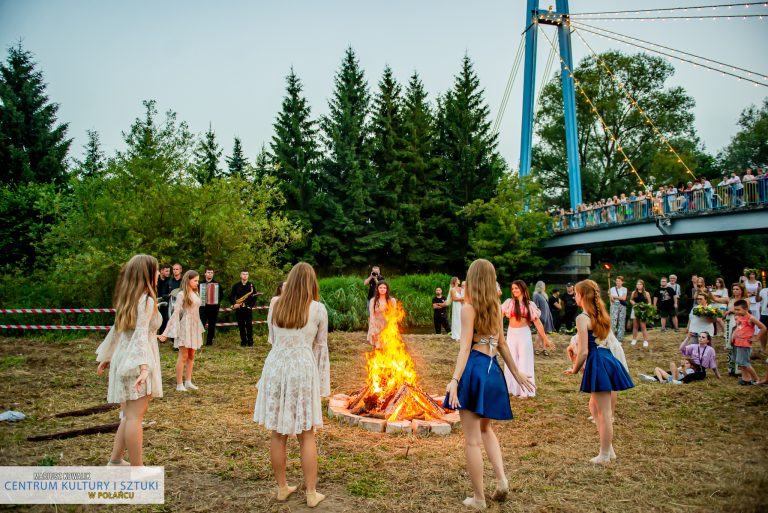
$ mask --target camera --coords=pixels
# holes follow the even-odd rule
[[[380,274],[373,272],[371,273],[371,277],[378,278]]]

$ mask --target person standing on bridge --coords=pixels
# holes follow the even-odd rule
[[[631,343],[634,347],[637,343],[638,326],[643,334],[643,348],[648,348],[649,346],[647,331],[647,324],[645,320],[638,319],[635,313],[635,305],[642,303],[649,304],[651,303],[651,299],[650,295],[645,289],[643,280],[639,279],[636,283],[636,288],[632,293],[630,297],[630,303],[632,306],[631,318],[633,322],[633,333]]]

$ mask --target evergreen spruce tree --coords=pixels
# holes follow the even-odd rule
[[[469,57],[465,55],[460,73],[455,77],[454,86],[444,97],[440,105],[443,111],[439,114],[438,141],[438,150],[449,187],[448,215],[452,216],[458,228],[446,254],[452,267],[456,269],[463,269],[468,241],[469,225],[459,221],[456,212],[476,200],[488,201],[493,197],[504,170],[504,163],[497,151],[497,136],[491,132],[490,109],[485,102],[478,78]]]
[[[255,160],[254,173],[256,179],[260,181],[272,176],[274,167],[272,163],[272,158],[264,145],[263,144]]]
[[[78,177],[82,179],[97,177],[102,175],[106,169],[106,159],[105,154],[102,150],[98,132],[91,130],[87,130],[88,140],[84,149],[85,152],[84,159],[76,162],[76,172]]]
[[[219,163],[222,153],[222,151],[215,139],[215,135],[210,124],[208,129],[199,143],[195,153],[195,160],[194,169],[195,177],[199,184],[204,185],[223,175],[219,167]]]
[[[284,195],[286,212],[289,219],[300,222],[301,226],[309,229],[312,216],[313,199],[316,189],[317,171],[320,155],[315,124],[310,118],[311,110],[307,101],[302,95],[302,84],[292,68],[286,79],[286,91],[281,110],[274,124],[274,134],[270,145],[274,168],[271,174],[277,179],[277,185]]]
[[[411,229],[414,225],[413,214],[417,213],[412,202],[417,184],[408,182],[402,162],[406,145],[402,106],[401,87],[394,77],[390,67],[386,66],[374,101],[371,125],[372,143],[372,162],[375,175],[375,186],[371,190],[373,229],[360,241],[373,252],[368,257],[379,264],[404,270],[408,254],[412,246]]]
[[[371,222],[372,211],[371,192],[377,185],[370,167],[371,146],[368,133],[369,95],[364,74],[351,47],[346,50],[340,69],[335,76],[335,90],[329,104],[330,113],[321,120],[323,139],[327,152],[318,179],[318,204],[320,208],[313,230],[312,253],[318,263],[339,270],[345,267],[368,264],[370,249],[361,239],[375,229]]]
[[[227,163],[229,176],[245,178],[247,173],[248,163],[244,155],[240,138],[235,137],[233,146],[232,155],[225,159]]]
[[[405,134],[405,146],[402,157],[402,163],[405,180],[402,195],[403,217],[409,221],[410,238],[411,244],[406,260],[406,270],[412,271],[440,270],[445,263],[444,249],[452,231],[448,226],[446,203],[449,196],[447,184],[439,159],[435,157],[436,126],[434,116],[427,100],[427,94],[417,72],[411,76],[405,92],[403,106],[403,119]]]
[[[7,62],[0,64],[0,166],[3,184],[17,185],[31,182],[46,183],[62,183],[66,178],[66,157],[72,140],[65,137],[68,123],[57,124],[56,116],[59,105],[50,102],[45,92],[46,87],[42,72],[35,69],[36,65],[31,54],[20,45],[9,48]]]

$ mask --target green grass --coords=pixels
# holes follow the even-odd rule
[[[11,355],[0,358],[0,370],[10,369],[8,368],[23,366],[27,360],[26,356],[22,355]]]

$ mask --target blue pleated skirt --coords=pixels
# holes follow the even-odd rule
[[[582,381],[580,391],[588,393],[595,392],[607,392],[625,390],[634,387],[632,380],[624,366],[617,360],[607,348],[595,347],[594,346],[589,348],[588,356],[584,366],[584,372]]]
[[[496,359],[478,351],[471,350],[465,368],[458,385],[457,392],[460,405],[458,409],[471,411],[481,417],[498,420],[509,420],[513,418],[508,392],[502,370]],[[443,402],[443,407],[450,408],[448,395]]]

